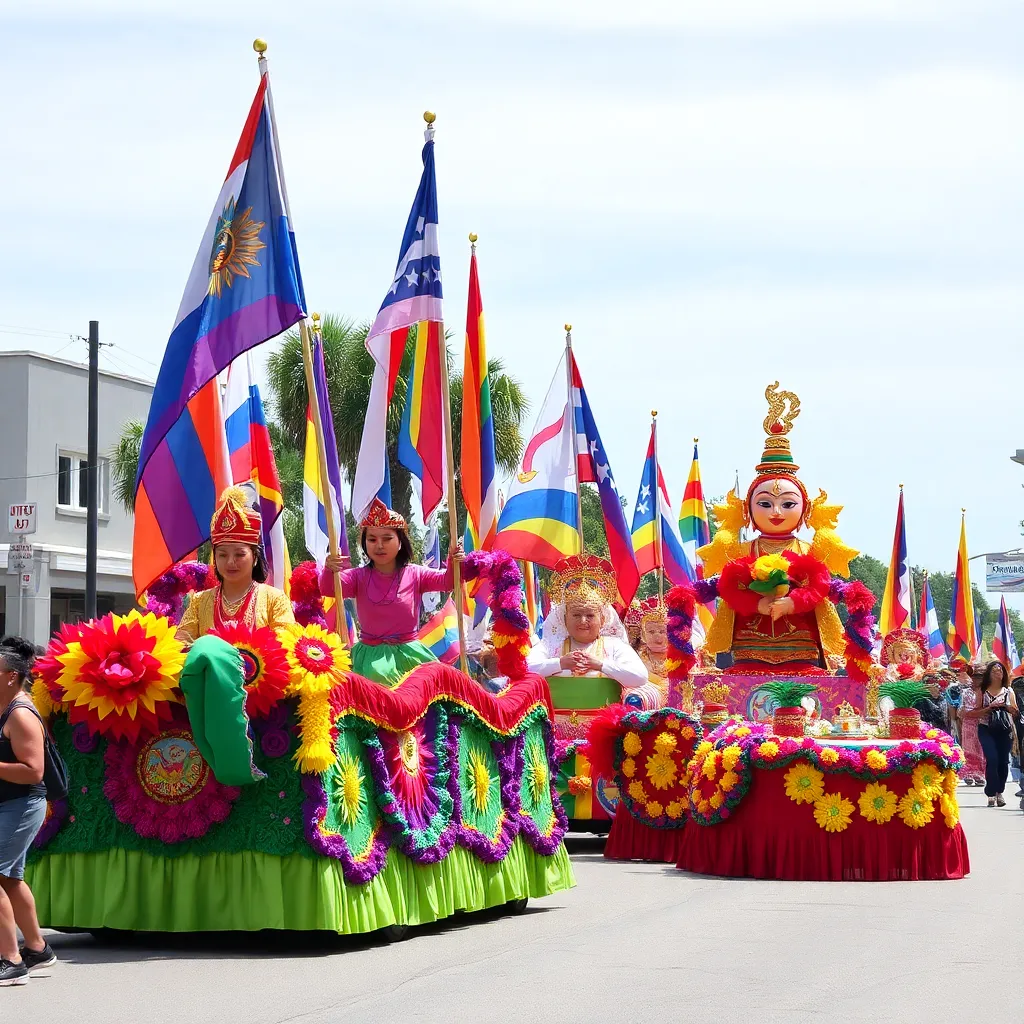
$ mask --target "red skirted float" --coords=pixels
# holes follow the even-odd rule
[[[711,875],[811,881],[888,881],[958,879],[969,873],[969,858],[955,793],[964,755],[951,737],[934,729],[921,733],[918,740],[785,739],[772,735],[765,725],[730,721],[699,745],[690,766],[689,816],[677,864],[680,869]]]

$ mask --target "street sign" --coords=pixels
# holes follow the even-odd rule
[[[986,591],[990,593],[1008,593],[1024,591],[1024,554],[1004,553],[987,553],[985,557],[986,565]]]
[[[28,590],[32,588],[34,580],[34,574],[30,571],[20,573],[21,586],[23,590]]]
[[[34,534],[36,530],[36,516],[37,504],[33,503],[9,504],[9,533],[16,535]]]
[[[13,542],[9,545],[8,558],[8,573],[13,574],[29,568],[32,564],[33,554],[33,544],[24,542]]]

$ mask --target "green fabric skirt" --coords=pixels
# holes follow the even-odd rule
[[[413,669],[419,665],[438,660],[420,640],[415,640],[408,643],[369,645],[358,642],[352,647],[352,665],[355,673],[390,687],[394,687]]]

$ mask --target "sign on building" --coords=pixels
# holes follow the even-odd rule
[[[16,535],[34,534],[36,530],[36,513],[37,507],[36,503],[9,504],[9,533]]]
[[[986,591],[995,593],[1024,592],[1024,554],[986,554]]]
[[[14,542],[9,545],[8,558],[8,574],[14,574],[31,567],[33,556],[33,547],[31,543]]]

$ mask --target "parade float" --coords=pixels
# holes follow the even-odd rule
[[[149,610],[63,627],[40,661],[33,694],[68,764],[72,784],[67,799],[50,805],[27,872],[42,925],[61,929],[117,929],[163,932],[281,929],[360,933],[427,923],[463,911],[509,904],[515,906],[574,885],[564,845],[565,815],[553,784],[557,771],[550,696],[545,681],[525,669],[528,625],[522,613],[518,566],[500,555],[471,555],[466,574],[489,576],[497,655],[510,684],[495,696],[455,669],[437,662],[420,666],[392,690],[353,673],[345,644],[325,627],[314,573],[295,571],[295,624],[274,629],[237,623],[196,640],[188,657],[175,632],[187,592],[198,602],[212,581],[206,565],[179,565],[149,590]],[[219,686],[190,667],[205,643],[223,660]]]
[[[900,634],[886,645],[886,667],[872,660],[876,637],[872,595],[861,583],[844,580],[854,553],[835,534],[840,507],[828,505],[825,493],[810,501],[789,448],[788,434],[799,411],[799,399],[775,385],[765,391],[769,404],[764,453],[744,500],[733,491],[716,511],[719,529],[712,543],[701,550],[706,578],[668,592],[669,703],[681,706],[638,715],[620,705],[607,708],[592,724],[585,752],[594,766],[624,792],[605,850],[610,858],[676,861],[678,868],[713,875],[804,880],[893,880],[961,878],[970,870],[955,792],[964,755],[950,735],[924,726],[912,705],[924,692],[919,680],[925,647]],[[697,671],[699,655],[692,642],[695,607],[716,598],[719,606],[705,649],[730,655],[731,664],[716,677]],[[887,720],[878,720],[879,699],[891,706]],[[795,535],[805,525],[815,531],[809,543]],[[847,607],[845,628],[835,609],[841,602]],[[734,686],[743,694],[739,708],[729,695]],[[741,530],[753,527],[755,538],[741,541]],[[747,713],[753,696],[760,720]]]

